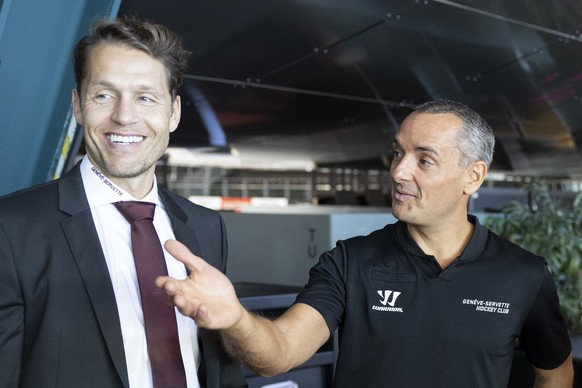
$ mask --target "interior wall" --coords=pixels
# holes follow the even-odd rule
[[[0,195],[46,181],[55,176],[63,147],[70,140],[65,136],[70,120],[71,91],[74,86],[74,79],[72,67],[72,50],[77,40],[84,35],[92,20],[99,17],[111,17],[117,14],[121,0],[5,0],[0,3],[0,89],[0,127],[1,131],[0,152]],[[73,130],[77,129],[73,122]]]

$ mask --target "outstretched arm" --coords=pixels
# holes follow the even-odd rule
[[[257,373],[263,376],[271,376],[283,373],[305,362],[323,345],[330,335],[329,330],[322,316],[310,306],[298,303],[292,306],[281,316],[273,321],[256,315],[246,311],[240,321],[229,329],[221,332],[226,348],[232,356],[238,359]]]
[[[574,376],[572,354],[570,354],[568,358],[557,368],[549,370],[540,369],[534,367],[535,376],[536,378],[534,388],[569,388],[573,387],[573,382]]]
[[[164,290],[169,302],[174,305],[185,315],[192,317],[199,327],[220,331],[227,349],[236,358],[259,374],[268,376],[282,373],[308,360],[330,336],[329,330],[322,316],[313,308],[304,304],[295,304],[274,321],[258,316],[246,310],[239,302],[232,284],[224,274],[198,257],[194,255],[181,243],[172,240],[165,243],[166,249],[177,259],[184,263],[190,272],[188,278],[181,280],[168,277],[161,277],[156,280],[156,285]]]

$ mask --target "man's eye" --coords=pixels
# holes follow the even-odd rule
[[[100,94],[96,94],[93,99],[95,102],[102,103],[107,103],[114,98],[113,97],[113,96],[109,94],[105,93],[98,93]]]
[[[155,100],[152,98],[148,96],[140,96],[138,99],[141,103],[150,105],[155,103]]]

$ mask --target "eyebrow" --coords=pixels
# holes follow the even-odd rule
[[[430,146],[426,146],[420,145],[415,147],[414,146],[414,150],[418,152],[426,152],[434,154],[434,155],[438,156],[440,155],[438,151],[434,148]],[[395,138],[393,138],[393,144],[397,146],[402,147],[398,140]]]
[[[140,85],[136,85],[136,90],[144,92],[160,93],[161,92],[157,87],[149,85],[143,84],[138,84]],[[94,87],[116,88],[115,84],[105,80],[98,80],[98,81],[91,83],[90,83],[86,86]]]
[[[96,81],[87,83],[87,86],[96,87],[103,87],[110,88],[114,86],[111,82],[103,80],[98,80]]]

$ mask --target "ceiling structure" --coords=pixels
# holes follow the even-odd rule
[[[241,158],[258,158],[274,165],[277,160],[308,160],[319,166],[382,165],[389,156],[392,138],[399,124],[415,105],[431,99],[446,98],[464,102],[482,114],[494,129],[497,142],[492,170],[537,175],[582,177],[582,8],[578,0],[563,0],[559,2],[524,0],[244,0],[122,0],[119,15],[136,15],[167,25],[181,34],[191,55],[183,92],[183,117],[179,129],[172,136],[171,145],[206,150],[237,149]],[[208,144],[208,130],[215,134]]]

